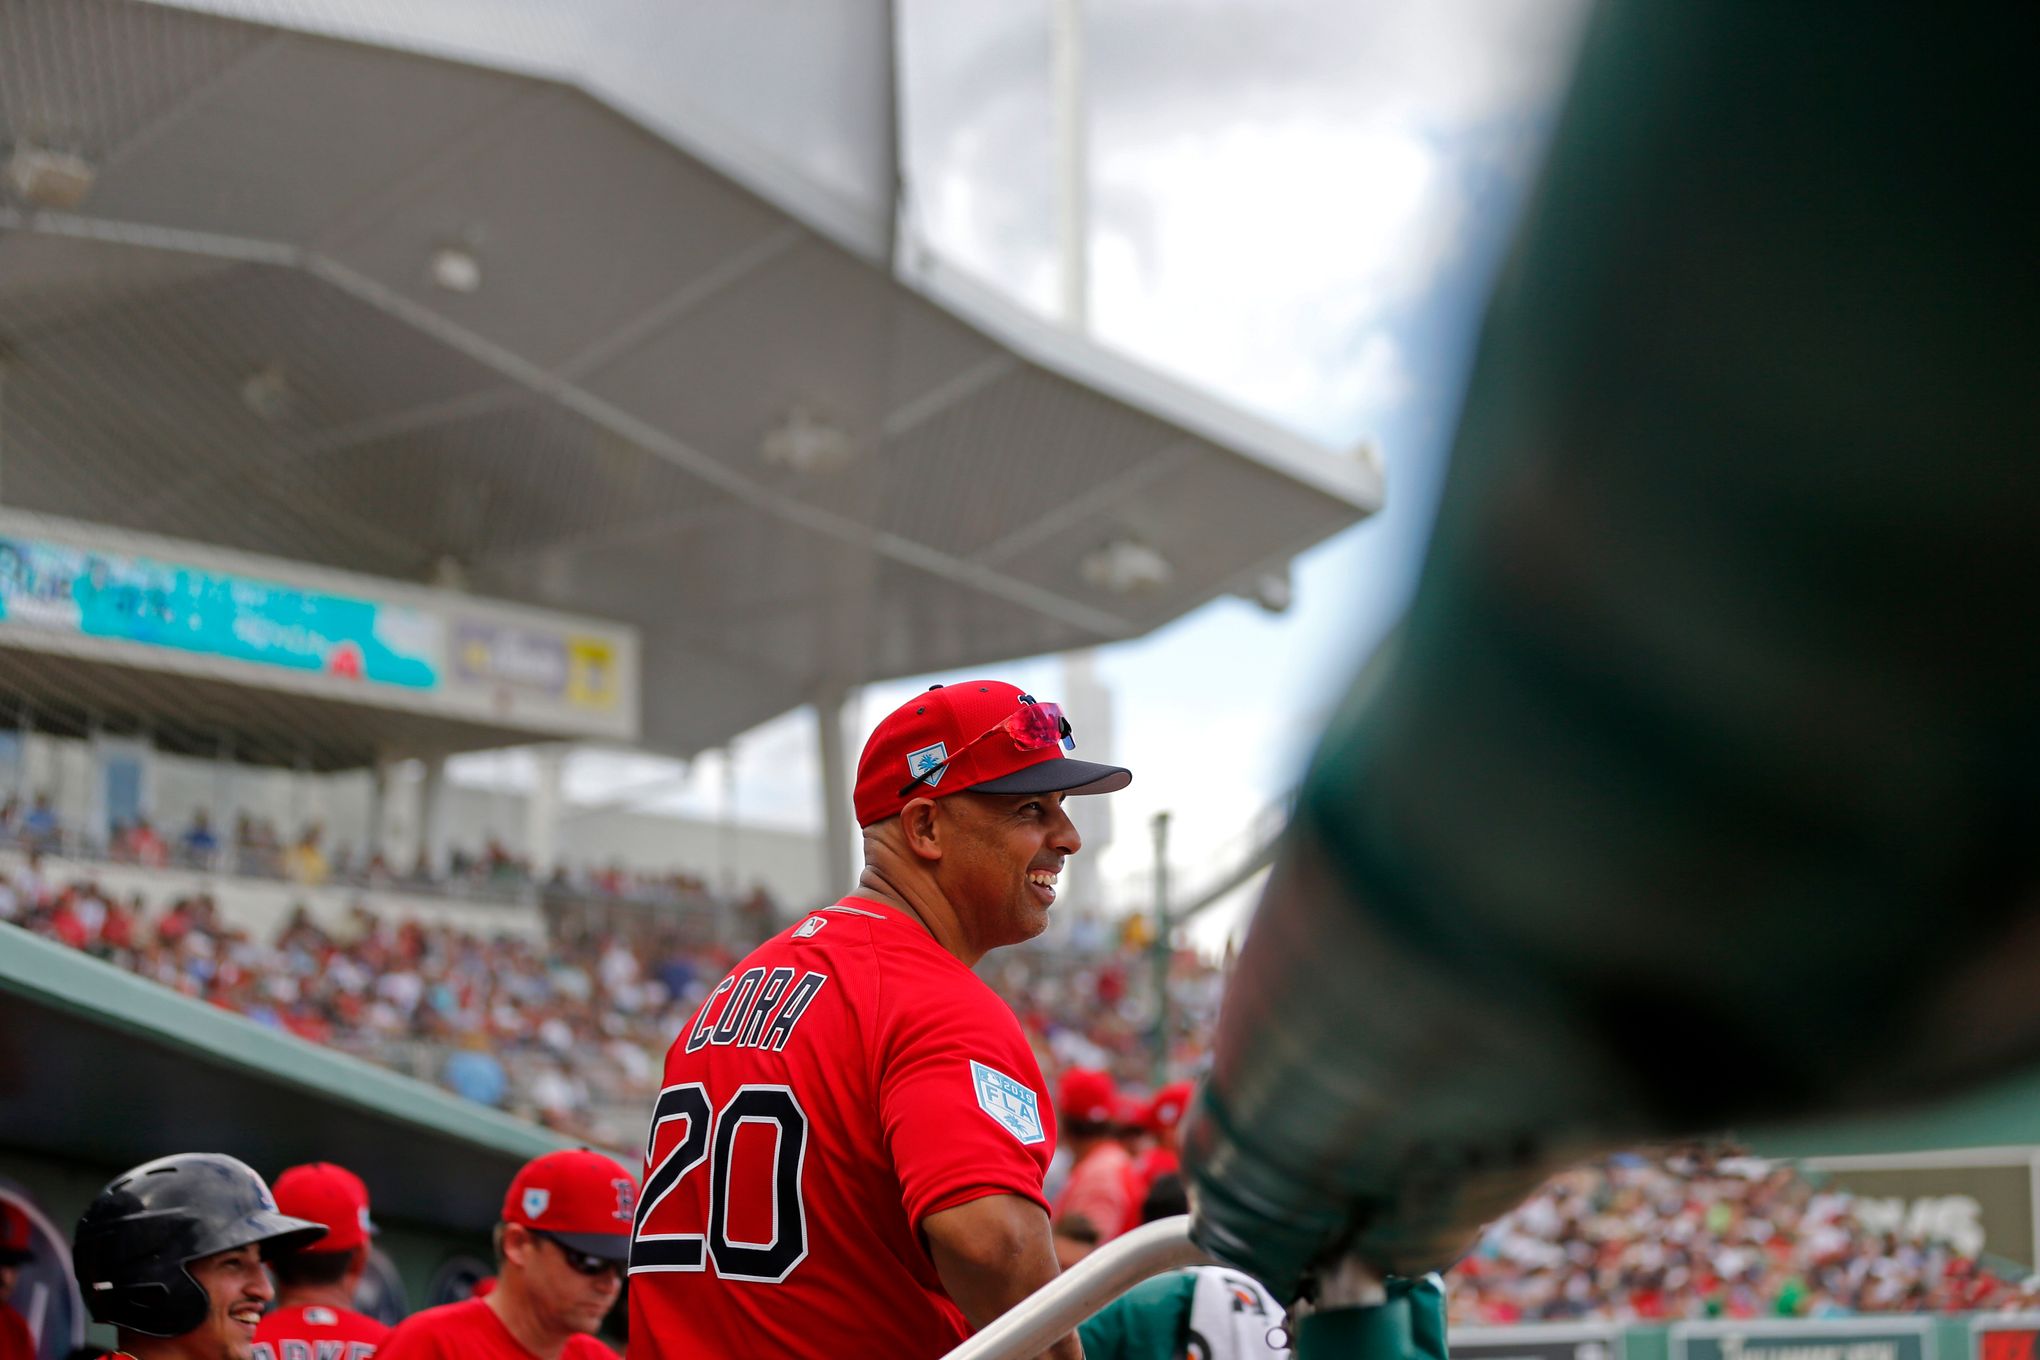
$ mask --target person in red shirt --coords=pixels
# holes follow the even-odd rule
[[[1193,1082],[1181,1081],[1164,1085],[1154,1092],[1141,1110],[1140,1123],[1152,1139],[1151,1144],[1135,1158],[1134,1171],[1142,1199],[1160,1176],[1179,1172],[1178,1126],[1194,1092]]]
[[[1065,796],[1124,788],[1129,772],[1064,756],[1070,730],[1060,711],[1004,683],[972,681],[919,694],[880,722],[859,761],[854,807],[865,837],[865,868],[854,893],[809,914],[738,963],[704,1001],[672,1044],[646,1144],[646,1189],[636,1221],[630,1267],[630,1360],[692,1360],[704,1356],[901,1360],[941,1356],[1057,1273],[1041,1179],[1054,1149],[1054,1118],[1040,1072],[1015,1015],[971,969],[989,950],[1031,938],[1045,928],[1062,864],[1082,843],[1063,806]],[[1050,1349],[1056,1358],[1080,1355],[1073,1334]]]
[[[37,1360],[36,1340],[25,1319],[10,1301],[20,1269],[33,1258],[31,1227],[27,1215],[7,1200],[0,1198],[0,1360]]]
[[[1131,1157],[1119,1139],[1121,1098],[1110,1075],[1100,1070],[1072,1067],[1063,1074],[1055,1103],[1060,1127],[1071,1154],[1071,1170],[1052,1213],[1057,1224],[1073,1228],[1079,1220],[1095,1232],[1095,1243],[1103,1243],[1138,1225],[1141,1196]]]
[[[278,1287],[277,1305],[258,1325],[253,1360],[280,1360],[301,1355],[327,1357],[331,1360],[369,1360],[391,1329],[351,1307],[369,1259],[369,1237],[374,1230],[366,1185],[353,1172],[332,1163],[314,1163],[287,1168],[274,1182],[273,1191],[280,1213],[324,1225],[328,1234],[306,1249],[276,1254],[269,1263]]]
[[[498,1286],[485,1295],[415,1313],[390,1332],[375,1360],[614,1360],[614,1352],[593,1337],[617,1300],[630,1247],[630,1227],[637,1200],[637,1183],[623,1167],[604,1155],[584,1148],[553,1151],[528,1162],[511,1182],[496,1235]]]

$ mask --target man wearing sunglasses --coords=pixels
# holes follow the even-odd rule
[[[738,964],[702,1004],[672,1045],[647,1144],[646,1193],[633,1230],[631,1360],[686,1360],[709,1355],[933,1360],[1052,1278],[1058,1271],[1041,1180],[1054,1149],[1055,1117],[1033,1053],[1014,1015],[971,970],[989,950],[1031,938],[1046,927],[1064,860],[1082,847],[1064,799],[1124,788],[1129,772],[1068,757],[1075,735],[1059,708],[997,681],[968,681],[919,694],[878,724],[859,759],[854,805],[865,836],[865,868],[852,894],[805,917]],[[1074,1334],[1048,1353],[1069,1360],[1082,1355]]]
[[[585,1149],[561,1149],[527,1162],[511,1183],[496,1234],[499,1280],[489,1295],[425,1310],[400,1323],[377,1353],[377,1360],[614,1360],[614,1353],[594,1337],[620,1293],[637,1188],[631,1175],[607,1156]]]

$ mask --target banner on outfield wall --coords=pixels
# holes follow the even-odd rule
[[[2003,1316],[1980,1316],[1971,1323],[1972,1360],[2040,1360],[2040,1316],[2011,1314]]]
[[[637,635],[624,626],[139,535],[31,516],[0,514],[0,642],[27,649],[52,651],[420,712],[530,728],[536,737],[634,740],[637,735]]]
[[[2040,1217],[2040,1147],[2020,1146],[1804,1159],[1800,1165],[1822,1185],[1852,1194],[1854,1215],[1866,1231],[1947,1242],[1964,1255],[1978,1257],[1988,1254],[2031,1268],[2036,1262],[2036,1225]]]
[[[1670,1360],[1935,1360],[1931,1318],[1866,1318],[1792,1322],[1702,1322],[1674,1324],[1669,1330]]]
[[[1615,1325],[1583,1325],[1541,1324],[1518,1327],[1459,1327],[1451,1330],[1449,1348],[1453,1360],[1624,1360],[1623,1330]]]

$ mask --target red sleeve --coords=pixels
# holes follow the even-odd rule
[[[898,1179],[907,1220],[917,1228],[929,1214],[993,1194],[1016,1194],[1047,1208],[1041,1184],[1054,1148],[1053,1115],[1039,1069],[1012,1012],[973,973],[915,957],[889,953],[883,960],[882,1030],[876,1050],[880,1125]]]

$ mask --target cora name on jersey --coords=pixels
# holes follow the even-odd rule
[[[829,979],[826,974],[807,970],[795,984],[793,967],[781,966],[770,969],[751,967],[739,975],[725,977],[701,1008],[686,1042],[685,1051],[692,1054],[707,1045],[761,1048],[782,1052],[796,1024]]]

